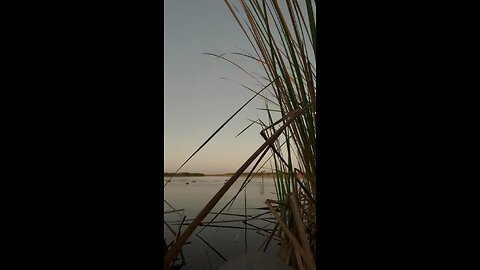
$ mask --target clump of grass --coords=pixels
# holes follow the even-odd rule
[[[201,224],[203,220],[220,200],[229,189],[248,167],[271,146],[291,123],[304,112],[309,107],[306,107],[299,110],[296,110],[294,114],[290,115],[282,126],[264,143],[253,153],[250,157],[230,178],[220,189],[200,212],[180,236],[176,240],[166,253],[164,256],[164,268],[167,270],[170,264],[180,251],[182,246],[191,235],[197,227]]]
[[[232,1],[224,0],[227,6],[251,45],[254,52],[250,54],[244,52],[240,54],[257,61],[264,72],[263,77],[270,81],[274,78],[280,78],[271,86],[272,90],[265,97],[266,121],[258,120],[263,129],[261,134],[266,140],[274,134],[289,115],[302,108],[308,108],[291,123],[282,133],[279,139],[275,140],[270,148],[272,153],[272,169],[276,173],[277,207],[273,206],[274,201],[267,201],[267,205],[276,218],[283,234],[280,256],[287,262],[298,269],[315,269],[314,257],[316,226],[316,85],[316,60],[316,26],[314,12],[315,4],[309,0],[302,2],[295,0],[282,1],[266,0],[235,1],[236,5]],[[273,121],[280,112],[280,121]]]
[[[275,182],[277,193],[277,200],[267,200],[266,204],[276,221],[275,229],[281,231],[281,246],[278,256],[296,269],[315,269],[316,264],[314,255],[316,228],[316,85],[316,60],[316,26],[314,14],[315,4],[309,0],[302,3],[296,0],[287,0],[281,5],[275,0],[238,0],[239,7],[227,0],[223,0],[252,46],[253,53],[243,52],[234,54],[244,56],[257,61],[264,73],[260,78],[268,83],[264,88],[270,87],[267,93],[260,95],[261,90],[255,94],[265,101],[266,120],[252,121],[262,127],[261,136],[266,140],[239,169],[230,178],[189,225],[181,235],[177,235],[176,241],[166,253],[164,257],[164,267],[168,268],[172,260],[176,257],[182,246],[199,225],[214,226],[201,223],[225,193],[253,162],[257,159],[250,176],[267,152],[271,152],[272,171],[275,175]],[[237,111],[196,150],[180,167],[176,173],[211,139],[239,112]],[[263,85],[259,80],[223,55],[210,54],[228,61],[250,75],[259,83]],[[273,236],[273,231],[266,243],[264,250]]]

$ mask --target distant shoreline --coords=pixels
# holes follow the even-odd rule
[[[235,173],[225,173],[223,174],[205,174],[205,176],[231,176]],[[276,174],[272,173],[252,173],[252,175],[257,176],[273,176]],[[241,174],[245,176],[249,174],[250,173],[243,173]]]
[[[225,173],[215,174],[195,173],[186,172],[178,173],[172,173],[164,172],[164,177],[193,177],[212,176],[231,176],[235,173]],[[252,175],[257,176],[273,176],[276,174],[274,173],[268,172],[270,173],[252,173]],[[242,173],[242,175],[246,176],[250,173]]]
[[[176,173],[172,173],[164,172],[164,177],[168,176],[175,177],[179,176],[186,177],[184,176],[191,177],[195,177],[206,176],[205,174],[201,173],[192,173],[186,172]]]

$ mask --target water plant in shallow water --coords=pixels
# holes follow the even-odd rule
[[[281,239],[281,246],[277,256],[283,261],[296,269],[315,269],[316,265],[315,251],[316,247],[317,170],[316,163],[317,126],[316,103],[316,32],[315,3],[310,0],[301,1],[293,0],[282,1],[270,0],[231,1],[225,0],[226,5],[251,45],[254,52],[233,53],[256,61],[264,73],[257,82],[265,81],[265,87],[259,91],[204,142],[185,162],[179,169],[203,147],[242,109],[254,98],[261,97],[265,102],[265,119],[256,119],[246,129],[255,124],[262,126],[260,134],[265,141],[251,157],[237,170],[177,239],[164,256],[165,268],[169,266],[174,257],[178,254],[183,244],[225,193],[250,165],[254,164],[242,187],[248,183],[250,175],[263,169],[262,162],[264,158],[271,162],[272,171],[275,175],[275,181],[277,198],[265,201],[267,206],[276,221],[275,229],[271,233],[269,240],[276,234],[277,228]],[[241,68],[228,58],[228,54],[209,54],[225,60]],[[264,250],[270,241],[265,242]]]
[[[309,0],[303,1],[292,0],[282,1],[234,1],[224,1],[254,50],[252,54],[241,54],[256,61],[264,71],[263,77],[268,80],[278,78],[265,96],[266,121],[259,119],[255,122],[262,126],[261,136],[266,140],[272,137],[291,115],[299,110],[304,109],[271,145],[272,165],[276,180],[277,200],[267,200],[267,205],[276,218],[282,232],[282,244],[279,255],[283,260],[298,269],[315,269],[316,229],[316,190],[317,178],[316,155],[316,131],[317,127],[316,116],[316,32],[315,3]],[[238,3],[238,8],[233,2]]]

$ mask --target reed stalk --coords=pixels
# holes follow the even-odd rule
[[[246,73],[258,83],[263,85],[262,79],[267,85],[257,93],[245,85],[241,85],[256,94],[238,110],[197,149],[180,167],[177,172],[201,149],[243,108],[256,97],[262,98],[266,107],[261,109],[266,119],[259,119],[254,121],[237,135],[238,137],[254,124],[260,125],[262,129],[260,135],[266,140],[222,187],[176,240],[164,256],[164,269],[167,269],[180,250],[182,246],[198,226],[215,226],[213,221],[229,204],[233,202],[243,188],[248,184],[250,175],[260,163],[267,151],[271,151],[270,162],[275,176],[276,200],[266,200],[266,206],[275,219],[276,224],[265,244],[264,251],[278,229],[281,240],[279,255],[282,259],[296,269],[315,269],[316,263],[313,250],[316,250],[316,217],[317,199],[316,195],[317,177],[316,156],[317,132],[316,82],[316,19],[314,13],[316,2],[309,0],[302,1],[298,0],[224,0],[225,4],[250,44],[253,52],[244,51],[230,54],[236,56],[246,57],[251,60],[256,61],[263,74],[258,78],[231,60],[228,54],[208,54],[227,61]],[[256,160],[254,167],[238,192],[230,202],[206,224],[202,222],[240,175]],[[243,222],[247,225],[248,218],[245,211]]]
[[[275,185],[277,196],[277,202],[281,204],[280,213],[272,206],[273,201],[267,201],[267,205],[277,220],[283,235],[280,255],[295,269],[314,269],[315,261],[312,252],[315,247],[316,221],[316,175],[316,131],[317,127],[316,118],[316,40],[315,3],[310,0],[303,1],[295,0],[278,1],[274,0],[224,0],[233,17],[249,42],[254,52],[237,53],[255,61],[264,72],[261,76],[267,80],[278,78],[264,98],[265,103],[266,121],[260,119],[254,122],[262,126],[261,136],[266,139],[276,133],[284,118],[299,108],[303,108],[307,104],[313,105],[296,119],[269,148],[272,153],[272,170],[275,174]],[[276,122],[273,113],[280,113],[282,117]],[[227,54],[221,56],[228,60]]]
[[[173,245],[167,252],[164,257],[164,268],[168,269],[171,263],[180,251],[182,246],[194,231],[228,190],[247,168],[264,150],[266,148],[271,145],[294,120],[302,115],[305,111],[311,107],[311,103],[309,105],[297,110],[290,118],[286,119],[284,125],[281,127],[261,146],[252,155],[232,176],[213,197],[181,235]]]

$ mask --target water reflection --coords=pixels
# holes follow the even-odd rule
[[[262,178],[262,179],[260,191],[260,195],[262,195],[262,197],[265,193],[264,189],[265,190],[263,175]]]
[[[179,256],[174,265],[177,269],[187,270],[192,269],[216,269],[228,259],[247,252],[256,252],[263,243],[268,235],[265,231],[273,230],[274,223],[267,218],[271,216],[265,208],[265,199],[271,199],[275,190],[272,176],[258,177],[253,178],[244,191],[241,192],[232,206],[223,211],[224,215],[218,216],[212,223],[208,224],[215,215],[210,214],[206,217],[202,225],[198,227],[189,239],[191,243],[183,247],[184,262]],[[184,209],[184,211],[166,213],[164,217],[171,225],[171,230],[164,225],[164,236],[169,244],[175,237],[172,231],[178,231],[180,222],[184,213],[186,218],[181,230],[185,230],[192,220],[224,184],[226,177],[206,177],[174,177],[164,190],[164,198],[175,209]],[[219,212],[238,191],[242,184],[244,179],[239,179],[229,190],[211,212]],[[255,219],[244,222],[246,213],[250,218],[264,213],[265,220]],[[273,253],[278,249],[277,244],[272,242],[266,252]],[[165,203],[165,212],[172,211],[170,207]],[[243,209],[246,203],[247,209]],[[186,185],[187,181],[191,184]]]

